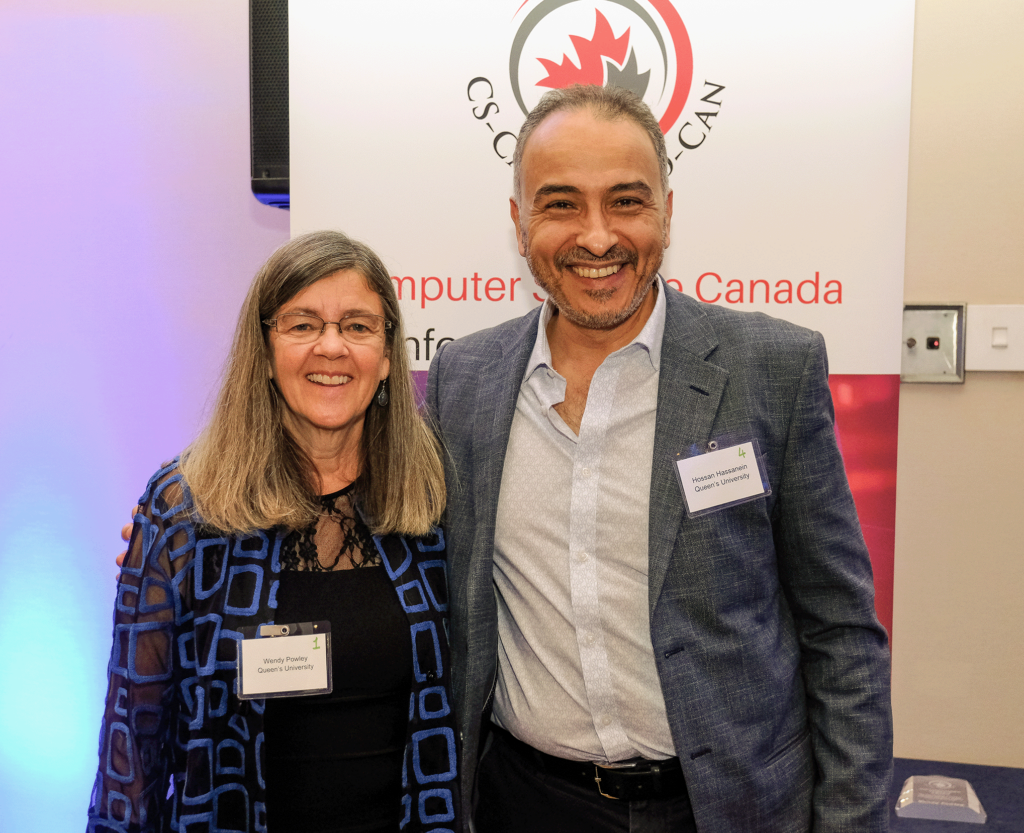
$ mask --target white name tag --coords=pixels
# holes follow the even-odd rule
[[[721,509],[761,497],[771,493],[760,462],[756,440],[742,444],[675,461],[677,473],[689,515],[694,516]]]
[[[310,695],[328,693],[333,690],[331,670],[330,626],[328,622],[308,622],[279,625],[262,624],[256,629],[244,629],[238,652],[238,698],[243,699]]]

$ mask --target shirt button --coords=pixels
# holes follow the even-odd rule
[[[587,467],[584,467],[581,472],[584,477],[588,477],[589,478],[591,474],[591,469]]]
[[[600,722],[602,726],[606,727],[610,725],[612,721],[610,716],[605,715],[600,717]]]
[[[579,563],[585,563],[588,559],[588,555],[585,551],[581,551],[577,553],[577,559]]]

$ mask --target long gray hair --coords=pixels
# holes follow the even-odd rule
[[[336,231],[320,231],[299,236],[278,249],[258,272],[243,304],[215,409],[203,431],[182,455],[181,470],[202,521],[225,532],[244,533],[276,526],[303,528],[315,522],[319,513],[319,482],[314,466],[282,423],[283,399],[268,375],[271,359],[267,328],[262,323],[303,289],[339,271],[355,270],[380,297],[385,317],[394,325],[386,332],[385,351],[390,360],[389,405],[370,404],[363,427],[361,471],[357,481],[358,498],[373,532],[425,535],[440,518],[445,504],[444,476],[436,440],[420,418],[415,405],[402,321],[393,281],[378,256],[364,244]]]

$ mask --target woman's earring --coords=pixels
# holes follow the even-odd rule
[[[382,407],[386,406],[389,402],[389,396],[387,390],[387,378],[381,381],[381,386],[376,398],[377,404]]]

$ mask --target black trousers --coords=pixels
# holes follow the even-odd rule
[[[546,772],[540,763],[520,752],[504,740],[502,732],[497,731],[480,764],[477,781],[478,792],[475,819],[477,833],[611,833],[697,833],[688,795],[642,801],[623,801],[602,797],[595,789],[590,789]]]

